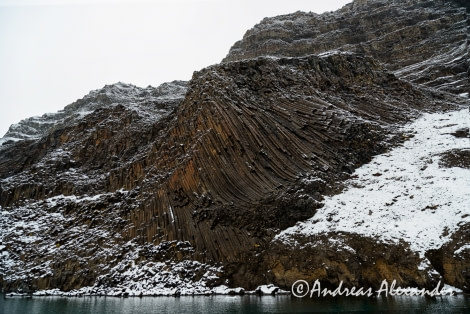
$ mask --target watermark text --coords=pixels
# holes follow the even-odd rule
[[[294,296],[299,298],[308,297],[312,298],[317,297],[327,297],[348,296],[359,297],[386,296],[384,297],[393,296],[440,296],[453,295],[453,291],[450,289],[441,288],[441,282],[439,282],[434,289],[430,290],[407,287],[403,288],[397,285],[396,280],[393,280],[389,286],[388,280],[383,280],[378,290],[374,291],[372,288],[354,287],[355,286],[348,288],[343,286],[343,282],[342,280],[335,289],[322,288],[319,280],[315,280],[311,286],[306,280],[298,280],[291,286],[291,291]]]

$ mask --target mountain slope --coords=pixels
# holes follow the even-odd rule
[[[317,279],[324,280],[325,274],[318,274],[318,265],[325,264],[334,268],[334,262],[342,263],[343,273],[329,275],[354,285],[365,279],[377,288],[380,281],[374,282],[377,275],[390,281],[411,277],[416,285],[422,285],[430,278],[437,277],[435,284],[440,280],[437,269],[447,284],[466,287],[468,280],[466,273],[469,254],[470,196],[470,164],[468,160],[470,141],[468,130],[470,118],[469,111],[465,109],[448,113],[426,114],[406,128],[413,136],[407,142],[385,154],[374,157],[372,161],[356,170],[351,179],[346,182],[347,188],[343,193],[325,199],[325,204],[314,217],[285,230],[276,236],[273,244],[293,248],[291,256],[296,256],[295,251],[309,250],[312,256],[322,256],[318,252],[335,248],[343,258],[319,257],[322,261],[310,262],[310,272],[317,272]],[[364,255],[364,251],[379,243],[392,245],[392,256],[388,255],[386,249]],[[290,263],[280,262],[276,276],[284,278],[287,271],[296,272]],[[361,272],[357,270],[372,268],[374,263],[381,263],[378,273]],[[457,136],[452,130],[467,130],[467,136]],[[357,243],[357,236],[368,241]],[[403,249],[399,254],[393,246]],[[401,263],[390,262],[401,258]],[[325,234],[329,234],[328,239],[322,239]]]
[[[453,248],[432,247],[421,256],[415,252],[411,255],[408,242],[388,242],[362,234],[351,234],[342,239],[358,252],[352,255],[335,246],[320,246],[297,251],[278,239],[280,232],[312,217],[321,217],[327,197],[340,193],[356,168],[369,162],[373,156],[387,151],[412,137],[401,126],[423,114],[460,109],[469,99],[445,91],[462,92],[398,76],[405,67],[394,60],[384,63],[368,50],[345,49],[315,55],[308,49],[292,57],[255,56],[232,62],[233,49],[226,62],[195,72],[190,82],[174,82],[144,89],[120,83],[93,92],[58,113],[24,121],[7,133],[16,140],[4,141],[0,148],[0,204],[2,233],[0,277],[4,291],[54,289],[102,294],[148,294],[211,293],[213,287],[221,284],[252,289],[261,284],[274,283],[287,289],[297,276],[317,277],[334,286],[341,277],[341,270],[350,272],[352,268],[363,275],[353,276],[348,284],[377,285],[375,275],[385,269],[403,269],[408,275],[397,278],[402,285],[430,286],[440,278],[466,289],[467,278],[452,280],[442,269],[443,252]],[[350,22],[384,7],[382,1],[358,1],[340,11],[314,17],[320,20],[350,18]],[[423,20],[422,11],[436,7],[426,2],[407,1],[401,7],[397,1],[384,6],[391,12],[405,10]],[[303,13],[269,19],[273,21],[300,16],[299,21],[283,25],[298,25],[286,35],[286,40],[295,43],[310,23]],[[306,262],[310,253],[327,258],[329,265],[313,271],[307,263],[292,265],[293,256]],[[379,263],[342,265],[341,259],[357,260],[363,258]],[[442,4],[448,11],[457,20],[465,14],[463,10]],[[463,44],[460,40],[445,44],[459,56]],[[459,22],[439,25],[458,34]],[[455,86],[464,84],[460,74],[448,78]],[[327,242],[339,236],[325,232],[318,236]],[[444,59],[436,58],[435,66],[448,66]],[[416,49],[414,41],[405,41],[410,49]],[[385,24],[382,31],[387,32],[392,25]],[[421,69],[409,67],[418,76]],[[309,236],[293,240],[311,241]],[[426,257],[430,265],[422,269]],[[262,35],[253,42],[263,43]],[[464,262],[454,273],[466,267]],[[389,271],[387,277],[400,273]],[[373,26],[364,24],[365,31]]]

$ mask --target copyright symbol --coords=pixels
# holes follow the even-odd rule
[[[291,289],[292,294],[296,297],[301,298],[305,297],[308,293],[309,291],[309,287],[308,283],[304,280],[299,280],[295,282],[294,282]]]

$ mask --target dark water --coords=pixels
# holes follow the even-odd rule
[[[114,297],[78,297],[74,298],[56,297],[38,297],[28,298],[14,297],[0,298],[0,313],[40,314],[87,313],[107,314],[114,313],[217,313],[434,313],[438,314],[447,313],[470,313],[470,298],[462,295],[432,298],[418,297],[368,298],[330,298],[300,299],[289,296],[266,296],[262,297],[254,296],[242,296],[182,297],[177,298],[169,297],[118,298]]]

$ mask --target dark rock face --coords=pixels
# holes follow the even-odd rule
[[[335,288],[342,282],[345,286],[354,287],[371,287],[375,290],[379,289],[380,283],[384,280],[391,282],[398,279],[397,284],[404,286],[416,286],[425,287],[430,290],[438,283],[439,276],[430,277],[427,269],[420,270],[415,266],[420,264],[420,257],[408,248],[406,244],[390,244],[380,243],[373,239],[353,234],[342,234],[331,233],[313,238],[299,238],[293,248],[281,243],[274,242],[265,258],[265,262],[271,263],[273,281],[289,287],[300,278],[312,282],[319,280],[323,286]]]
[[[269,55],[297,57],[305,55],[322,53],[333,50],[348,51],[369,55],[384,63],[388,69],[395,73],[400,78],[440,90],[456,93],[467,93],[470,88],[468,77],[470,68],[470,58],[468,52],[468,29],[469,23],[467,11],[456,1],[426,1],[422,0],[366,1],[357,0],[335,12],[320,15],[312,13],[297,12],[293,14],[265,19],[246,33],[242,40],[234,44],[224,62]]]
[[[470,232],[468,224],[460,224],[459,229],[453,235],[451,241],[439,249],[437,250],[432,250],[427,253],[427,256],[433,266],[443,277],[448,284],[462,287],[465,291],[469,291],[470,287],[470,266],[468,262],[470,255],[470,247],[468,244],[470,240]]]
[[[147,241],[155,240],[156,230],[162,230],[166,240],[192,239],[197,249],[205,250],[209,259],[227,262],[238,260],[238,254],[269,239],[273,229],[285,228],[313,214],[320,198],[300,196],[297,192],[307,177],[324,179],[328,184],[322,187],[311,187],[312,192],[326,193],[333,188],[328,186],[344,175],[344,170],[350,170],[367,161],[370,156],[384,149],[383,141],[388,135],[390,123],[407,119],[420,104],[434,102],[436,106],[446,105],[413,89],[409,84],[401,82],[366,59],[348,55],[336,55],[322,58],[314,57],[281,60],[257,59],[212,67],[197,73],[189,85],[189,90],[178,111],[176,121],[152,158],[157,180],[155,191],[145,203],[153,204],[151,216],[164,217],[171,207],[177,218],[173,224],[157,219],[150,225],[145,221],[134,221],[143,227],[143,234]],[[206,240],[197,236],[199,232],[208,235]],[[387,81],[386,88],[374,81]],[[409,103],[402,102],[409,96]],[[132,232],[131,237],[139,235]]]
[[[389,280],[398,275],[404,285],[430,286],[437,280],[418,270],[419,258],[409,252],[406,244],[388,245],[354,236],[344,239],[360,256],[328,246],[326,240],[344,236],[332,234],[324,236],[325,245],[310,246],[307,251],[295,251],[271,240],[279,231],[313,216],[322,205],[323,196],[340,192],[342,182],[356,168],[403,139],[397,126],[418,116],[421,112],[451,109],[467,100],[442,91],[463,92],[468,86],[468,77],[460,70],[469,64],[462,51],[466,49],[464,37],[466,11],[449,4],[419,1],[396,2],[386,5],[379,1],[357,1],[338,12],[319,16],[301,13],[265,20],[234,46],[224,63],[196,72],[190,82],[175,82],[143,89],[120,83],[93,92],[58,113],[24,121],[11,128],[7,136],[24,139],[0,145],[0,224],[5,227],[0,251],[5,262],[0,265],[1,279],[5,290],[76,289],[84,286],[107,287],[123,284],[124,272],[135,266],[160,272],[174,264],[189,265],[187,278],[198,281],[206,269],[215,273],[210,285],[225,283],[250,289],[265,283],[274,283],[288,289],[296,276],[315,277],[332,286],[344,278],[349,285],[375,285],[378,273]],[[428,79],[421,82],[411,77],[421,72],[417,59],[429,61],[425,66],[431,73],[455,72],[450,84]],[[416,26],[424,34],[421,40],[435,43],[434,30],[448,34],[446,43],[439,41],[417,55],[422,43],[407,37],[416,37]],[[399,56],[384,48],[403,36],[403,53]],[[433,63],[428,60],[448,55],[449,51],[459,59],[451,66],[443,58]],[[447,265],[438,251],[432,256],[433,265]],[[299,258],[314,256],[297,266],[289,257],[293,254]],[[315,56],[311,53],[340,48],[344,51]],[[310,263],[331,265],[329,273],[319,266],[311,271]],[[449,275],[467,267],[463,260]],[[387,18],[390,14],[400,21],[400,27]],[[451,282],[462,288],[463,276]],[[354,26],[353,36],[340,32]],[[288,55],[284,58],[262,57],[264,55]],[[445,18],[436,15],[438,10],[445,10]],[[215,266],[224,266],[222,273]]]
[[[448,151],[444,154],[441,157],[441,165],[445,167],[453,167],[470,168],[470,149],[463,149],[459,150],[452,150]]]
[[[43,130],[44,134],[35,139],[36,132],[24,140],[2,145],[0,149],[0,175],[2,179],[0,187],[0,201],[2,212],[2,255],[1,274],[9,279],[5,284],[6,290],[22,290],[58,288],[66,291],[93,284],[98,276],[106,273],[124,257],[136,245],[128,245],[122,234],[129,224],[129,212],[138,205],[137,198],[139,189],[127,190],[126,186],[135,187],[142,172],[139,163],[152,148],[152,139],[160,136],[167,127],[186,92],[187,82],[171,82],[156,88],[151,87],[143,89],[120,83],[92,92],[55,115],[43,115],[42,119],[54,120],[53,127]],[[112,185],[120,179],[119,189]],[[28,125],[29,121],[22,121],[19,125]]]

